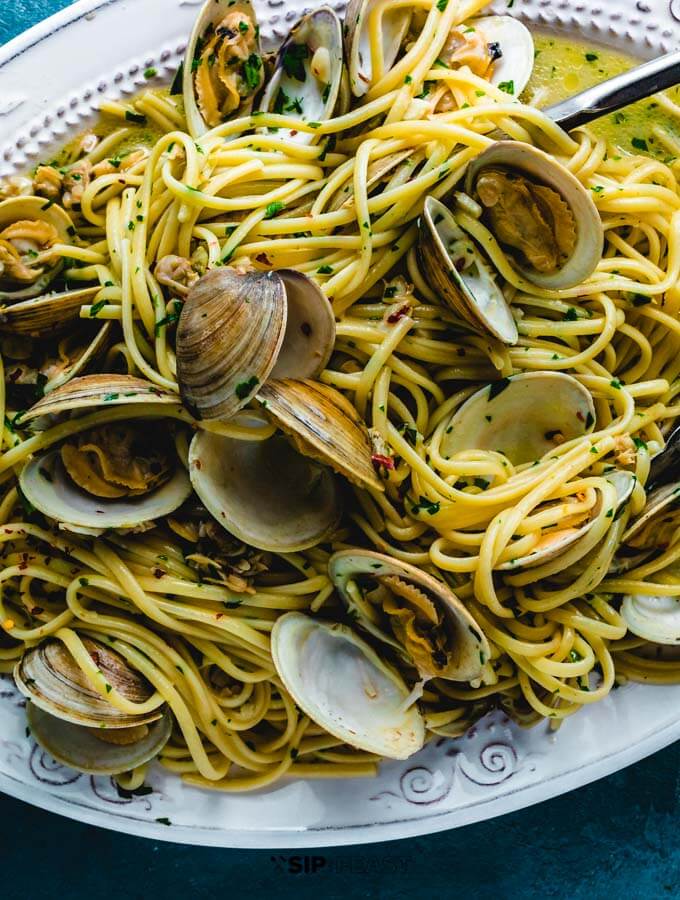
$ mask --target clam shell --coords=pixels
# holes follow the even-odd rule
[[[127,728],[155,721],[162,717],[162,708],[140,715],[123,713],[113,706],[94,689],[63,643],[54,639],[49,639],[26,651],[14,670],[14,678],[18,689],[37,707],[52,716],[79,726],[118,728]],[[141,703],[149,701],[155,690],[144,677],[129,666],[119,654],[98,642],[84,637],[84,644],[108,683],[130,702]]]
[[[104,322],[88,344],[83,346],[82,352],[74,360],[70,368],[61,375],[58,382],[51,382],[53,386],[52,391],[56,390],[88,370],[99,359],[109,346],[113,330],[113,322]]]
[[[180,507],[191,494],[191,483],[185,470],[179,464],[170,480],[155,490],[143,495],[117,500],[98,498],[80,489],[71,479],[63,466],[60,452],[57,448],[34,458],[27,463],[19,478],[22,493],[35,508],[58,523],[89,529],[125,529],[134,528],[170,514]]]
[[[40,338],[56,335],[71,328],[78,320],[81,306],[87,303],[102,289],[98,286],[54,294],[13,304],[0,310],[0,331]]]
[[[578,527],[564,527],[545,532],[542,539],[529,554],[512,559],[496,567],[498,571],[518,571],[534,568],[555,559],[587,535],[592,529],[594,522],[594,516]],[[616,515],[630,500],[637,479],[631,472],[624,470],[615,470],[605,476],[607,481],[614,485],[617,493],[617,499],[611,521],[615,521]],[[595,515],[601,511],[601,499],[599,499],[594,510]]]
[[[209,271],[190,291],[181,314],[176,334],[177,374],[184,403],[198,419],[231,418],[254,397],[275,366],[285,335],[287,319],[286,292],[282,278],[276,273],[239,273],[227,267]]]
[[[664,645],[680,645],[680,599],[676,597],[649,595],[627,595],[623,600],[620,612],[628,627],[632,633],[649,641]]]
[[[548,154],[531,145],[513,141],[497,141],[475,159],[469,166],[466,181],[466,192],[474,197],[477,178],[484,169],[489,167],[502,168],[522,173],[535,183],[547,186],[559,194],[572,211],[576,226],[576,243],[570,257],[559,270],[553,273],[541,273],[512,259],[516,268],[526,280],[537,286],[548,289],[566,289],[581,284],[592,275],[601,259],[604,245],[604,232],[600,216],[590,192],[578,180],[575,176]]]
[[[236,440],[200,431],[192,440],[189,456],[190,477],[195,491],[203,505],[224,528],[249,545],[273,552],[293,552],[313,546],[328,538],[338,525],[341,511],[339,493],[335,478],[329,470],[315,465],[303,457],[281,436],[255,442]]]
[[[636,540],[644,528],[652,522],[656,522],[661,526],[664,518],[680,506],[680,483],[675,482],[667,484],[654,490],[649,493],[645,507],[641,514],[631,524],[622,537],[622,543],[636,545]]]
[[[356,616],[356,623],[373,636],[397,649],[401,656],[413,664],[404,648],[390,633],[389,623],[382,627],[375,625],[375,614],[369,617],[354,600],[348,588],[349,583],[360,576],[376,579],[385,576],[395,576],[423,592],[442,613],[451,648],[451,657],[447,665],[436,672],[436,677],[456,681],[470,681],[479,677],[483,666],[490,657],[490,648],[481,628],[459,599],[445,583],[411,565],[373,551],[354,549],[335,553],[329,561],[329,575],[344,602]],[[435,677],[435,672],[421,672],[421,677]]]
[[[172,731],[172,716],[167,712],[159,719],[149,724],[147,736],[131,745],[116,745],[104,742],[88,729],[54,717],[42,710],[34,704],[29,704],[26,711],[27,723],[33,739],[58,762],[85,774],[96,775],[115,775],[123,773],[150,762],[159,754],[170,738]]]
[[[59,206],[41,197],[27,196],[20,196],[0,202],[0,231],[15,222],[26,220],[38,220],[47,222],[54,226],[62,242],[70,244],[71,234],[75,233],[73,223],[68,214]],[[25,287],[19,287],[15,290],[0,290],[0,303],[24,300],[42,295],[63,267],[63,263],[61,259],[43,273],[35,282]]]
[[[349,0],[345,16],[345,46],[352,93],[359,98],[366,94],[374,80],[371,57],[371,48],[368,27],[370,13],[377,4],[377,0]],[[403,7],[392,10],[387,6],[383,14],[381,31],[383,60],[386,73],[391,68],[397,57],[411,20],[411,10]]]
[[[505,343],[511,345],[517,343],[519,337],[516,324],[502,291],[496,282],[496,277],[480,251],[469,236],[459,227],[453,214],[437,199],[431,196],[426,198],[423,215],[420,220],[419,256],[428,282],[436,293],[475,331],[484,334],[490,334]],[[472,264],[463,271],[459,271],[450,253],[450,249],[459,241],[465,241]]]
[[[307,380],[284,379],[270,382],[262,386],[257,396],[269,416],[281,430],[291,438],[300,453],[322,462],[360,487],[383,491],[384,486],[373,468],[371,441],[365,425],[353,406],[337,391],[323,384]]]
[[[595,409],[591,393],[569,374],[547,372],[531,372],[504,379],[483,388],[468,399],[451,418],[441,443],[441,451],[444,456],[451,457],[460,452],[473,449],[503,452],[513,465],[523,465],[540,459],[560,444],[582,436],[592,431],[595,423]]]
[[[276,272],[284,284],[287,303],[287,319],[285,333],[278,357],[270,375],[272,379],[291,378],[316,378],[328,364],[334,348],[336,333],[335,319],[330,302],[319,286],[305,275],[290,269],[281,269]]]
[[[185,110],[189,132],[193,138],[198,138],[210,130],[210,126],[206,123],[196,101],[194,78],[194,61],[198,54],[197,50],[207,31],[211,26],[216,27],[229,13],[240,12],[248,16],[257,29],[257,19],[253,4],[248,0],[207,0],[201,8],[190,37],[183,66],[183,91]],[[226,118],[230,119],[249,114],[257,87],[251,95],[245,98],[239,109]],[[258,58],[262,52],[258,36],[256,40]],[[262,63],[260,58],[259,76],[263,75]]]
[[[501,15],[482,17],[470,20],[465,23],[465,28],[475,28],[483,34],[487,44],[497,44],[502,56],[495,61],[490,81],[494,86],[513,84],[512,96],[519,97],[529,82],[534,67],[535,53],[533,38],[530,31],[524,24],[514,17]]]
[[[293,28],[279,50],[273,76],[268,83],[260,101],[259,110],[266,112],[280,112],[304,122],[323,122],[332,117],[338,99],[343,69],[343,53],[342,28],[339,20],[333,9],[322,7],[303,16]],[[316,140],[316,134],[302,131],[283,131],[286,137],[302,143],[310,143]],[[324,63],[328,70],[321,78],[315,74],[313,65],[317,51],[328,53]],[[295,47],[305,47],[305,55],[300,57]]]
[[[23,414],[21,418],[21,424],[42,416],[59,414],[75,410],[91,411],[103,407],[144,403],[179,405],[180,399],[177,394],[161,389],[152,383],[133,376],[113,374],[99,374],[77,377],[51,392]]]
[[[354,747],[391,759],[406,759],[423,747],[425,736],[424,720],[415,705],[408,706],[409,691],[398,673],[387,666],[370,646],[346,626],[321,621],[297,612],[291,612],[280,617],[273,628],[271,642],[274,664],[281,680],[298,707],[316,723],[337,738]]]

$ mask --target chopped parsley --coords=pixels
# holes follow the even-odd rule
[[[302,82],[306,81],[306,72],[304,63],[309,55],[309,50],[306,44],[299,44],[291,43],[285,51],[283,55],[282,62],[285,73],[290,77]]]
[[[260,72],[262,68],[262,60],[258,54],[252,53],[244,64],[243,69],[244,78],[248,87],[252,90],[258,89],[260,83]]]
[[[638,137],[634,137],[631,141],[632,146],[636,149],[647,152],[648,150],[648,144],[646,140]]]
[[[498,86],[500,90],[510,95],[515,95],[515,85],[514,80],[507,80],[509,81],[500,82]]]
[[[235,391],[236,395],[240,400],[244,400],[250,395],[260,382],[258,378],[253,375],[246,381],[237,384]]]
[[[275,201],[267,205],[265,212],[265,219],[271,219],[277,215],[285,208],[285,204],[280,201]]]
[[[157,76],[158,73],[156,67],[148,67],[144,72],[144,77],[147,79],[151,79]]]
[[[106,304],[107,302],[106,300],[102,300],[95,303],[91,305],[89,316],[92,317],[96,317]]]

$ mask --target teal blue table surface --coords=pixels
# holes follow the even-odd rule
[[[108,898],[120,893],[127,900],[180,897],[185,898],[240,897],[246,891],[249,900],[295,892],[298,900],[309,898],[429,898],[470,897],[476,900],[564,898],[583,900],[680,897],[680,748],[677,744],[634,766],[578,791],[499,819],[424,838],[360,847],[309,851],[306,866],[303,852],[226,851],[154,843],[74,823],[0,796],[0,858],[4,861],[0,891],[2,900],[48,900],[87,897]],[[33,24],[68,5],[68,0],[0,0],[0,44]]]

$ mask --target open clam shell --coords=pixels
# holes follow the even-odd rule
[[[676,597],[651,595],[626,595],[623,600],[621,607],[621,615],[632,633],[647,640],[659,644],[680,646],[680,599]]]
[[[281,269],[276,272],[284,284],[287,303],[287,318],[284,338],[275,364],[270,374],[270,378],[316,378],[326,366],[332,354],[336,335],[336,324],[330,302],[318,285],[306,276],[292,269]]]
[[[428,282],[436,293],[475,331],[491,335],[507,344],[515,344],[518,339],[517,327],[509,306],[490,266],[475,243],[459,226],[453,214],[437,199],[431,196],[426,198],[420,225],[419,256]]]
[[[578,180],[575,176],[548,154],[531,145],[513,141],[497,141],[469,165],[466,181],[466,190],[484,209],[483,220],[523,277],[533,284],[546,289],[566,289],[581,284],[592,275],[601,259],[604,245],[604,233],[601,219],[590,192]]]
[[[178,379],[184,401],[198,419],[230,418],[250,401],[269,377],[314,377],[325,367],[333,348],[335,337],[335,322],[329,302],[317,286],[305,276],[293,271],[244,273],[224,267],[207,273],[190,291],[180,318],[176,340]]]
[[[680,528],[680,483],[675,481],[653,490],[649,493],[645,507],[642,512],[630,525],[622,537],[622,543],[634,548],[642,550],[666,548]]]
[[[254,98],[264,82],[264,67],[261,55],[259,32],[254,8],[250,0],[208,0],[201,9],[188,43],[183,72],[183,93],[188,129],[193,138],[197,138],[226,121],[250,113]]]
[[[156,403],[180,406],[180,399],[177,394],[162,389],[150,382],[133,376],[113,374],[96,374],[74,378],[67,383],[51,392],[23,414],[21,418],[21,424],[41,417],[67,413],[75,410],[90,411],[103,407],[145,403]]]
[[[490,656],[488,641],[476,621],[446,584],[417,568],[382,554],[367,550],[353,549],[334,554],[329,561],[329,576],[359,626],[374,637],[391,646],[426,679],[435,677],[464,682],[478,678]]]
[[[160,707],[146,713],[138,715],[123,713],[111,704],[97,691],[77,664],[64,644],[60,640],[49,639],[26,651],[14,670],[14,678],[18,689],[36,706],[52,716],[77,725],[121,729],[149,723],[161,718],[163,711]],[[84,644],[108,684],[127,700],[139,704],[146,703],[154,693],[154,689],[142,675],[131,668],[119,654],[99,642],[84,638]]]
[[[346,54],[352,93],[357,97],[363,97],[376,79],[373,65],[372,44],[370,33],[371,12],[378,5],[377,0],[349,0],[345,16],[345,40]],[[399,53],[411,21],[411,10],[405,7],[391,9],[388,4],[383,10],[381,26],[377,31],[383,69],[386,73],[393,65]]]
[[[53,229],[58,240],[64,243],[70,243],[72,235],[75,231],[72,220],[61,207],[40,197],[28,196],[20,196],[0,202],[0,235],[9,227],[18,223],[27,223],[31,222],[44,223]],[[3,278],[2,266],[0,268],[0,303],[14,302],[39,296],[44,293],[63,267],[63,261],[59,259],[55,262],[39,267],[42,271],[30,283],[24,284]],[[9,242],[15,245],[21,256],[32,248],[30,240],[9,238]]]
[[[281,435],[265,441],[250,441],[236,440],[200,431],[192,440],[189,456],[189,469],[194,490],[205,507],[224,528],[249,545],[273,552],[293,552],[314,546],[330,536],[340,522],[341,506],[338,488],[333,473],[300,455]]]
[[[26,712],[28,726],[33,737],[56,761],[86,774],[97,775],[115,775],[123,773],[145,764],[157,757],[168,741],[172,732],[172,716],[166,712],[163,716],[146,727],[144,736],[133,743],[119,745],[105,742],[93,731],[52,716],[33,704],[28,704]]]
[[[592,395],[581,383],[570,375],[548,372],[532,372],[509,377],[483,388],[468,399],[451,418],[441,443],[441,453],[449,458],[460,452],[473,449],[503,452],[513,465],[523,465],[540,459],[558,446],[593,431],[595,421],[595,409]]]
[[[341,24],[335,12],[327,7],[322,7],[304,15],[293,28],[279,50],[273,75],[262,96],[259,107],[260,111],[283,114],[298,119],[302,122],[320,123],[332,117],[338,98],[343,70],[343,49]],[[294,130],[285,132],[287,137],[305,143],[315,141],[315,134]]]
[[[102,530],[136,528],[172,513],[184,503],[191,493],[191,484],[187,473],[178,463],[172,476],[161,486],[145,494],[118,499],[105,499],[84,491],[72,480],[63,463],[60,452],[57,448],[33,458],[25,466],[19,478],[20,488],[25,498],[38,510],[67,529],[71,527]]]
[[[269,416],[282,431],[289,436],[300,453],[324,463],[358,486],[383,492],[384,486],[376,474],[371,458],[372,450],[370,438],[365,425],[352,405],[336,390],[320,383],[309,380],[284,379],[271,381],[261,387],[257,396]]]
[[[48,337],[59,334],[68,329],[78,320],[81,306],[89,302],[101,290],[100,286],[87,288],[59,293],[15,303],[0,310],[0,332],[6,332],[34,337]]]
[[[493,50],[494,64],[489,81],[496,86],[502,84],[511,95],[519,97],[529,81],[534,67],[535,52],[533,38],[528,28],[515,17],[501,15],[481,17],[467,21],[463,26],[465,30],[472,28],[480,32],[489,48]]]
[[[280,617],[273,628],[271,642],[274,664],[285,687],[299,708],[317,724],[334,736],[351,746],[391,759],[406,759],[423,747],[425,735],[424,720],[415,705],[409,705],[409,690],[398,673],[387,666],[370,646],[346,626],[321,621],[300,613],[292,612]]]
[[[560,556],[582,539],[591,531],[597,514],[602,511],[602,501],[600,493],[598,501],[591,514],[579,525],[561,524],[551,530],[543,532],[541,539],[528,554],[516,557],[497,566],[497,571],[517,571],[535,568]],[[616,488],[617,498],[611,517],[614,522],[629,501],[636,483],[636,478],[631,472],[624,470],[615,470],[604,477]],[[538,507],[537,512],[544,507]],[[554,505],[549,503],[544,506]]]

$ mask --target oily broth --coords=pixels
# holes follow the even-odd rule
[[[609,49],[596,44],[553,34],[534,32],[536,54],[534,70],[529,84],[522,97],[524,101],[541,108],[549,106],[636,66],[641,62],[633,56]],[[640,142],[646,142],[648,154],[668,162],[672,155],[658,140],[652,130],[656,126],[662,128],[680,143],[680,122],[662,108],[652,97],[603,118],[588,126],[592,132],[625,151],[639,153],[644,151]],[[676,104],[680,99],[680,88],[675,88],[666,93]]]
[[[535,61],[532,77],[521,99],[540,108],[549,106],[638,65],[640,61],[633,56],[609,49],[596,44],[546,32],[534,31]],[[622,150],[636,153],[645,152],[639,143],[645,141],[649,155],[669,162],[672,156],[653,134],[653,126],[662,127],[680,144],[680,122],[650,98],[599,120],[588,127],[595,133]],[[120,146],[120,152],[125,153],[141,146],[152,147],[163,133],[151,122],[144,125],[136,125],[111,115],[102,115],[91,130],[100,138],[104,138],[122,127],[129,127],[130,133]],[[54,161],[58,165],[64,165],[81,134],[63,149]],[[138,96],[151,91],[161,97],[168,98],[170,87],[145,89]],[[675,103],[680,102],[680,87],[666,93]],[[179,111],[183,111],[183,98],[179,95],[172,98]]]

